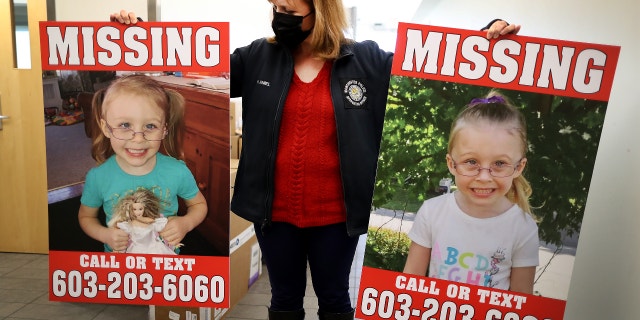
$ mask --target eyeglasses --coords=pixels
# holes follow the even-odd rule
[[[508,177],[514,174],[519,167],[523,158],[518,160],[516,165],[509,164],[505,162],[501,161],[497,161],[491,164],[489,168],[480,167],[480,165],[474,160],[468,160],[462,163],[458,164],[452,160],[455,169],[457,173],[463,176],[472,177],[478,176],[482,170],[488,170],[491,176],[499,178]]]
[[[141,133],[144,139],[148,141],[159,141],[163,140],[167,133],[165,128],[153,127],[155,128],[148,128],[143,131],[137,132],[130,128],[126,128],[118,127],[115,128],[108,124],[105,119],[105,123],[111,134],[115,138],[119,140],[130,140],[134,139],[136,134]]]

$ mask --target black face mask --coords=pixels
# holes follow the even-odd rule
[[[311,11],[308,15],[302,16],[293,15],[277,12],[274,9],[273,13],[272,28],[275,34],[277,41],[291,48],[295,47],[307,38],[311,32],[311,30],[304,31],[300,28],[304,18],[312,14],[315,11]]]

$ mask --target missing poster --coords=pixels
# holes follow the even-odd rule
[[[40,22],[42,76],[52,80],[62,100],[48,108],[48,125],[85,126],[82,132],[91,142],[85,152],[95,158],[95,164],[79,182],[53,190],[76,194],[53,217],[50,213],[49,298],[54,301],[152,305],[156,306],[229,308],[229,28],[228,23],[163,23],[141,22],[133,26],[101,22]]]
[[[513,35],[487,41],[484,32],[402,23],[399,27],[378,166],[371,219],[367,239],[356,317],[366,319],[563,319],[575,252],[578,245],[581,224],[620,47]],[[510,105],[512,110],[497,106]]]

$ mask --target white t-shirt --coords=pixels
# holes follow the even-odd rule
[[[515,204],[508,210],[498,216],[484,219],[472,217],[461,210],[455,201],[454,192],[430,199],[424,202],[418,212],[412,228],[409,233],[409,238],[417,244],[432,249],[428,276],[436,278],[507,290],[510,286],[510,273],[512,267],[522,267],[537,266],[539,262],[538,253],[539,242],[537,225],[532,217]]]

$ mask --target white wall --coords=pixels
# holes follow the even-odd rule
[[[640,243],[640,191],[640,98],[638,82],[640,64],[637,60],[640,56],[640,3],[636,0],[574,0],[504,1],[424,0],[424,7],[428,9],[415,15],[421,20],[414,22],[453,27],[476,29],[495,17],[503,18],[513,23],[523,24],[521,35],[615,45],[621,46],[621,51],[597,156],[567,301],[566,319],[640,319],[640,255],[637,248]]]
[[[223,21],[230,23],[230,45],[231,51],[238,47],[247,45],[252,41],[256,39],[272,35],[270,22],[271,18],[270,4],[265,0],[183,0],[179,1],[173,0],[158,0],[161,6],[160,21],[188,21],[192,22]]]
[[[384,50],[391,51],[395,50],[395,43],[397,31],[397,23],[400,21],[411,21],[422,0],[401,0],[393,2],[388,2],[365,0],[343,0],[344,7],[355,7],[357,14],[355,35],[350,36],[359,41],[368,40],[375,40]]]
[[[146,20],[148,19],[147,10],[147,0],[111,0],[107,1],[101,0],[55,0],[56,21],[108,21],[111,13],[117,12],[123,9],[135,12],[137,15]]]
[[[231,49],[249,44],[252,40],[271,35],[270,18],[270,4],[265,0],[156,0],[160,10],[157,21],[199,22],[220,21],[230,22]],[[55,4],[57,21],[107,21],[110,14],[121,10],[132,11],[144,20],[149,22],[147,0],[56,0]]]

